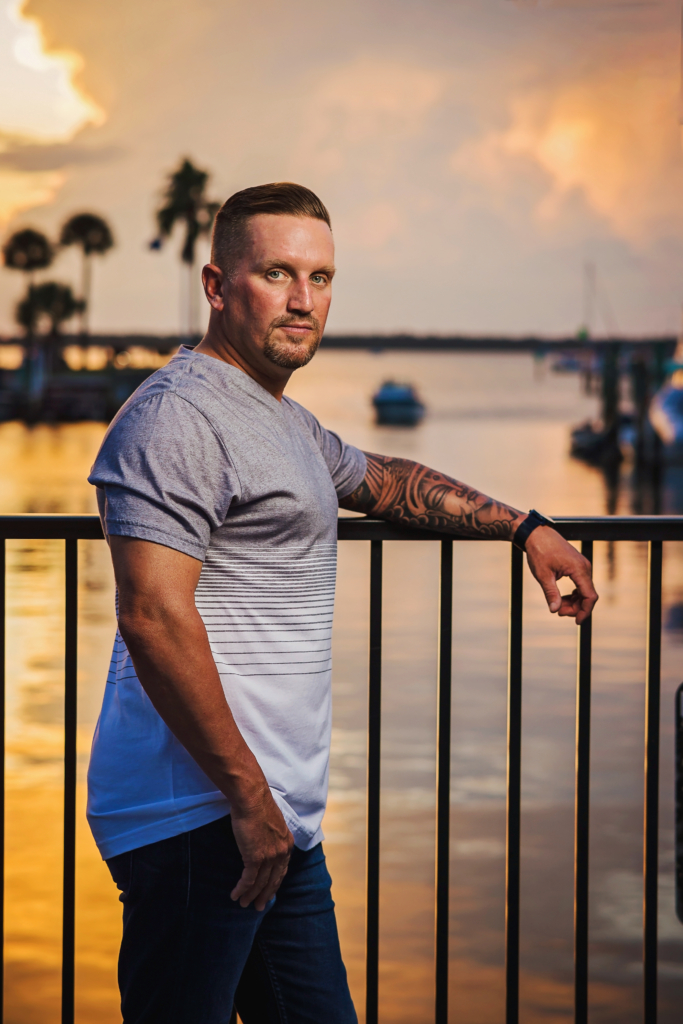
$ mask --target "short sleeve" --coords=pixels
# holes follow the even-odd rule
[[[302,406],[290,399],[286,399],[295,412],[301,417],[312,434],[328,467],[337,495],[340,500],[351,494],[362,483],[367,471],[367,462],[365,454],[359,449],[346,443],[334,432],[327,429],[320,424],[316,417]]]
[[[212,532],[224,523],[232,499],[239,496],[239,481],[223,444],[202,414],[189,402],[172,392],[152,396],[125,408],[108,431],[88,480],[98,488],[98,501],[106,534],[149,540],[178,550],[200,560],[204,559]]]

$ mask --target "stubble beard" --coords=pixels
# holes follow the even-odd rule
[[[267,332],[263,348],[263,353],[273,364],[286,369],[295,369],[303,367],[309,363],[319,348],[321,340],[320,324],[313,316],[306,317],[281,317],[271,323]],[[291,340],[276,340],[275,333],[278,328],[288,324],[305,322],[311,327],[310,336],[297,341]]]

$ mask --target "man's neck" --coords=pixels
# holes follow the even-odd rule
[[[276,399],[281,402],[283,393],[292,371],[271,364],[263,357],[266,366],[256,365],[256,360],[251,359],[233,343],[225,331],[215,329],[210,322],[206,333],[194,351],[216,358],[236,367],[253,379]]]

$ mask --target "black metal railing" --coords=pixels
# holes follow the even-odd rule
[[[369,701],[368,706],[366,961],[366,1024],[378,1024],[379,964],[381,687],[382,683],[382,574],[383,542],[395,540],[440,542],[441,548],[438,658],[435,924],[436,1024],[448,1024],[451,721],[451,672],[454,538],[366,518],[339,518],[338,539],[370,541]],[[639,517],[557,517],[557,529],[569,540],[580,541],[583,553],[591,561],[594,541],[641,541],[649,544],[644,789],[643,931],[644,1023],[657,1024],[657,934],[660,695],[662,603],[662,542],[683,540],[683,516]],[[77,611],[78,539],[102,539],[100,521],[92,515],[0,515],[0,722],[4,751],[5,679],[5,541],[9,539],[61,539],[65,541],[66,620],[65,625],[64,871],[63,894],[62,1024],[74,1024],[74,994],[77,675]],[[508,696],[505,970],[505,1024],[519,1024],[519,963],[523,625],[522,616],[523,554],[514,547],[511,553]],[[576,718],[574,961],[575,965],[575,1023],[588,1024],[589,812],[592,624],[590,619],[579,630]],[[677,781],[677,911],[683,922],[683,685],[676,695]],[[4,878],[4,814],[0,815],[0,877]],[[1,791],[4,795],[4,758],[0,758]],[[0,926],[3,919],[3,889],[0,885]],[[2,967],[0,962],[0,1002],[2,1006]]]

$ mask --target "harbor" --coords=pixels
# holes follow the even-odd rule
[[[538,507],[550,515],[579,515],[632,514],[647,500],[628,457],[621,462],[616,495],[602,468],[571,459],[568,442],[573,424],[600,416],[600,396],[585,392],[580,376],[541,369],[531,353],[323,351],[292,382],[291,395],[352,444],[433,464],[523,508]],[[8,1015],[31,1022],[58,1019],[60,991],[60,883],[45,867],[60,855],[63,721],[63,541],[8,540],[8,737],[6,1001]],[[451,881],[451,1000],[463,1024],[499,1024],[504,997],[506,727],[509,559],[507,544],[458,543],[454,553]],[[433,1019],[434,794],[439,543],[385,543],[379,1019],[410,1024]],[[592,958],[600,1024],[636,1024],[640,1019],[640,984],[632,966],[640,955],[643,664],[647,563],[644,543],[597,541],[595,570],[601,601],[594,639]],[[533,1021],[570,1014],[573,1001],[573,875],[575,632],[566,621],[552,620],[529,576],[525,577],[522,899],[522,1014]],[[335,652],[331,798],[323,830],[354,999],[362,1006],[365,998],[365,921],[368,542],[341,541]],[[94,496],[85,479],[107,424],[88,422],[25,425],[17,421],[0,424],[0,454],[4,468],[1,513],[95,513]],[[668,544],[663,608],[660,977],[660,1020],[677,1024],[683,930],[675,916],[673,863],[673,703],[683,646],[679,544]],[[117,896],[85,827],[79,825],[76,850],[76,1019],[104,1024],[116,1023],[115,957],[120,925]],[[115,623],[113,580],[103,541],[79,541],[78,806],[83,807],[85,770]],[[370,398],[383,379],[412,380],[429,412],[416,428],[377,425]],[[681,512],[683,495],[673,476],[664,487],[662,512]]]

